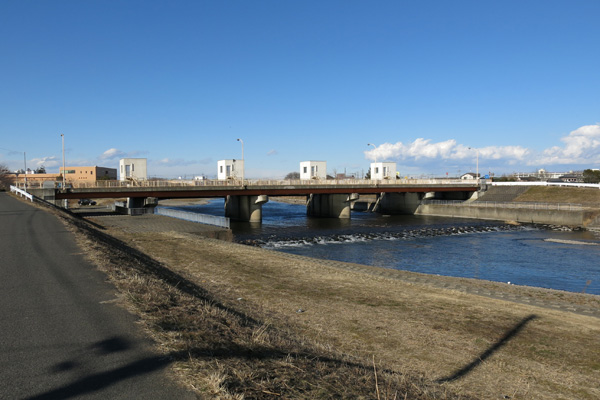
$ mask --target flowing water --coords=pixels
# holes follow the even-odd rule
[[[500,222],[425,216],[385,216],[374,213],[352,212],[352,219],[307,218],[305,206],[271,201],[263,205],[263,223],[255,224],[231,221],[235,241],[279,251],[314,257],[431,274],[480,279],[600,295],[600,234],[586,231],[572,231],[557,227],[533,225],[511,225]],[[182,210],[224,216],[224,200],[211,200],[208,205],[175,207]]]

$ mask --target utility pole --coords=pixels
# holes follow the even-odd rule
[[[474,149],[476,152],[476,178],[478,184],[479,182],[479,161],[478,163],[479,155],[479,151],[477,148],[473,148],[469,147],[469,149]]]
[[[25,174],[24,181],[24,190],[27,191],[27,174],[26,157],[26,152],[24,152],[24,170]]]
[[[242,150],[242,186],[244,186],[244,172],[245,168],[244,153],[244,143],[242,139],[238,138],[237,141],[241,142]]]

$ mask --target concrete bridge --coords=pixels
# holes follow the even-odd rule
[[[443,179],[427,179],[425,180],[351,180],[253,181],[212,181],[146,181],[140,182],[98,181],[95,185],[81,184],[66,188],[27,188],[35,195],[58,204],[65,199],[78,199],[127,198],[124,207],[130,215],[143,208],[152,209],[161,199],[192,198],[225,198],[225,215],[233,219],[260,223],[262,219],[262,204],[268,202],[269,196],[307,196],[307,215],[318,217],[350,218],[351,206],[363,194],[377,195],[376,207],[378,211],[387,214],[413,214],[423,198],[446,200],[466,200],[480,188],[479,183],[474,181]]]

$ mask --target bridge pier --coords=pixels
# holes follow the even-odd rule
[[[378,209],[374,210],[382,214],[415,214],[416,211],[422,200],[426,195],[426,193],[380,193],[378,201]]]
[[[268,196],[264,195],[227,195],[225,203],[225,216],[237,220],[251,222],[262,222],[262,204],[267,203],[268,201]]]
[[[154,209],[158,204],[158,199],[155,197],[128,197],[123,207],[115,205],[115,211],[131,215],[154,214]]]
[[[359,198],[358,194],[354,193],[352,194],[312,194],[307,197],[307,215],[313,217],[340,218],[351,218],[351,203]]]

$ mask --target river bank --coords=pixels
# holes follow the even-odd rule
[[[221,321],[199,338],[193,339],[188,327],[164,329],[164,321],[148,314],[143,304],[135,306],[149,330],[167,347],[178,346],[211,346],[212,338],[225,336],[220,327],[224,322],[235,335],[236,354],[256,354],[256,344],[277,355],[268,362],[252,358],[243,362],[230,351],[209,351],[212,357],[193,357],[190,366],[181,361],[176,369],[184,381],[205,387],[215,373],[222,378],[222,390],[231,393],[256,393],[256,378],[249,371],[260,371],[260,377],[270,376],[269,384],[264,383],[266,392],[283,394],[289,398],[332,398],[336,393],[325,389],[330,383],[325,376],[308,378],[302,357],[290,356],[281,333],[316,345],[310,349],[328,349],[321,357],[333,349],[339,359],[352,360],[362,366],[362,376],[342,381],[350,388],[330,387],[334,391],[357,389],[368,376],[371,386],[375,375],[363,375],[374,362],[377,371],[388,371],[378,377],[380,383],[397,389],[401,381],[419,388],[412,398],[573,398],[594,398],[600,395],[596,386],[589,383],[598,381],[600,350],[596,339],[600,336],[600,320],[592,315],[600,306],[600,297],[474,280],[425,275],[308,258],[204,238],[189,233],[171,232],[145,232],[141,229],[110,226],[107,219],[97,218],[92,221],[103,227],[106,232],[145,254],[196,285],[214,303],[230,311],[215,313]],[[305,387],[296,380],[304,376],[324,390],[321,395],[302,396],[296,389]],[[244,330],[231,320],[234,314],[256,322],[246,343]],[[133,224],[142,224],[140,219],[123,217]],[[346,368],[339,371],[343,375],[355,374]],[[185,344],[173,339],[183,334]],[[260,392],[267,398],[278,397]],[[402,388],[396,398],[402,398]]]

